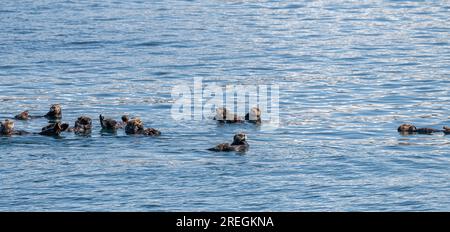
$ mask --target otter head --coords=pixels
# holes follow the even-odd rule
[[[54,114],[57,115],[61,114],[61,108],[60,104],[55,104],[50,107],[50,111],[48,111]]]
[[[143,132],[144,128],[144,126],[142,122],[139,118],[135,118],[127,122],[125,129],[126,134],[138,134]]]
[[[225,120],[227,115],[227,109],[223,107],[218,108],[216,110],[216,114],[215,119],[218,120]]]
[[[121,118],[121,119],[123,123],[127,123],[129,120],[129,119],[128,115],[123,115]]]
[[[78,118],[75,123],[75,128],[77,128],[90,129],[92,125],[92,121],[90,117],[84,116],[82,116]]]
[[[14,122],[9,120],[5,120],[4,122],[0,122],[0,134],[5,135],[11,135],[13,133],[14,129]]]
[[[247,137],[244,133],[238,133],[234,135],[233,141],[232,145],[240,145],[245,144]]]
[[[17,119],[20,120],[28,120],[29,118],[29,111],[25,111],[23,112],[22,112],[14,117]]]
[[[249,119],[252,120],[256,120],[260,119],[261,115],[261,111],[258,107],[254,107],[250,110],[249,115]]]
[[[445,134],[450,134],[450,127],[444,126],[443,129]]]
[[[46,116],[50,118],[60,118],[62,114],[62,109],[60,104],[53,104],[50,108],[49,112],[44,116]]]
[[[417,131],[417,129],[414,125],[408,124],[402,124],[402,125],[398,127],[398,132],[405,133],[413,133]]]

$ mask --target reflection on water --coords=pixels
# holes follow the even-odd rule
[[[87,115],[94,119],[94,133],[88,138],[65,134],[59,139],[36,136],[0,138],[0,210],[135,210],[144,211],[167,210],[249,210],[314,211],[343,210],[448,210],[450,206],[448,156],[449,137],[441,134],[401,136],[395,130],[402,123],[439,128],[450,123],[448,109],[450,82],[449,8],[446,3],[405,1],[332,2],[320,1],[298,3],[269,1],[167,1],[147,3],[139,1],[124,2],[102,1],[83,3],[62,0],[56,3],[47,1],[23,2],[1,2],[0,61],[0,118],[10,117],[25,109],[35,114],[44,114],[51,103],[62,103],[64,110],[64,121],[73,123],[78,116]],[[172,86],[181,84],[190,85],[195,77],[202,77],[205,83],[228,84],[279,84],[281,127],[273,131],[266,131],[252,125],[218,125],[210,120],[180,124],[170,118]],[[141,117],[147,126],[160,129],[164,134],[157,138],[125,136],[122,130],[115,135],[101,134],[97,118],[100,113],[118,119],[123,113]],[[220,142],[229,142],[236,131],[246,131],[251,149],[244,155],[213,153],[204,150]],[[16,128],[37,132],[47,123],[43,118],[27,122],[16,122]]]

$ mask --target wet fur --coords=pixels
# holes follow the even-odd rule
[[[15,130],[14,127],[14,121],[8,120],[3,121],[5,122],[0,122],[0,136],[2,135],[6,136],[19,135],[26,135],[31,133],[21,130]]]
[[[443,129],[444,134],[450,134],[450,127],[444,126]]]
[[[144,125],[142,121],[138,118],[135,118],[127,122],[127,124],[125,127],[125,133],[129,135],[140,135],[153,136],[157,136],[161,134],[161,132],[153,128],[144,128]]]
[[[27,120],[31,119],[30,114],[29,116],[29,111],[24,111],[14,117],[17,120]]]
[[[86,116],[80,116],[76,121],[74,127],[70,128],[67,128],[67,131],[71,132],[75,132],[75,134],[89,134],[91,133],[92,125],[92,119]],[[62,126],[63,128],[66,126]],[[63,130],[64,132],[64,129]]]
[[[41,132],[39,133],[40,135],[49,136],[59,136],[61,132],[67,130],[69,126],[67,123],[62,124],[59,122],[55,122],[57,123],[52,123],[42,128]]]
[[[50,108],[49,112],[45,115],[43,116],[46,118],[50,120],[54,120],[61,119],[62,117],[62,109],[60,104],[53,104]]]
[[[14,122],[9,120],[5,120],[4,122],[0,122],[0,135],[5,135],[10,136],[8,135],[13,135],[14,131]]]
[[[245,115],[245,120],[251,123],[260,124],[262,122],[261,117],[261,110],[258,108],[257,107],[253,107],[250,111],[250,112]]]
[[[120,128],[123,128],[128,122],[129,121],[128,116],[125,115],[121,117],[122,121],[123,122],[118,122],[115,120],[111,118],[106,118],[100,114],[99,117],[101,126],[103,130],[110,131],[115,131]]]
[[[210,148],[207,150],[218,152],[228,152],[232,151],[239,152],[244,152],[248,150],[249,149],[249,145],[246,141],[247,136],[243,133],[239,133],[234,136],[233,141],[231,144],[227,143],[223,143],[216,146],[212,148]]]
[[[216,114],[214,118],[213,119],[221,123],[238,123],[243,122],[242,118],[241,118],[237,115],[229,112],[226,108],[222,107],[216,109]]]
[[[439,132],[443,132],[446,134],[450,134],[450,128],[444,126],[443,130],[436,129],[430,128],[417,128],[416,126],[409,124],[403,124],[398,127],[397,131],[402,134],[416,134],[414,133],[421,134],[431,134]]]

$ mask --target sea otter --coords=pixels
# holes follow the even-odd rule
[[[229,112],[225,107],[221,107],[216,109],[216,114],[213,120],[215,120],[221,123],[238,123],[243,122],[242,118],[241,118],[237,115]]]
[[[137,134],[149,136],[157,136],[161,134],[161,132],[153,128],[144,128],[144,126],[142,122],[139,118],[135,118],[127,122],[127,124],[125,127],[125,133],[129,135]]]
[[[67,128],[67,131],[71,132],[75,132],[75,134],[89,134],[91,133],[92,125],[92,121],[90,117],[84,116],[80,116],[76,121],[74,127],[70,128]]]
[[[17,120],[27,120],[31,119],[30,114],[29,116],[29,111],[27,110],[28,111],[24,111],[14,117]]]
[[[43,116],[46,118],[50,120],[57,120],[62,118],[62,109],[60,104],[53,104],[50,108],[49,112],[45,115]]]
[[[122,119],[122,122],[118,122],[115,120],[110,118],[106,118],[100,114],[99,117],[101,126],[103,130],[114,131],[120,128],[123,128],[128,123],[129,119],[127,115],[123,115],[121,119]]]
[[[408,124],[403,124],[399,126],[397,130],[399,131],[397,132],[406,133],[413,133],[417,131],[417,129],[414,125]]]
[[[244,133],[238,133],[237,135],[236,133],[233,139],[233,143],[229,144],[230,143],[226,143],[220,144],[212,148],[210,148],[207,150],[219,152],[222,151],[230,152],[228,151],[244,152],[248,150],[249,149],[249,145],[246,141],[247,137]]]
[[[450,134],[450,127],[444,126],[443,129],[444,134]]]
[[[56,123],[52,123],[48,125],[45,127],[43,127],[40,133],[38,133],[39,135],[50,136],[59,136],[61,132],[62,132],[68,129],[70,124],[57,122]]]
[[[161,132],[159,130],[152,128],[146,128],[142,133],[143,135],[150,136],[157,136],[161,135]]]
[[[261,110],[257,107],[253,107],[250,111],[250,112],[245,115],[245,120],[251,123],[260,124],[261,122]]]
[[[7,136],[16,135],[23,135],[30,134],[30,133],[25,131],[19,130],[15,130],[14,127],[14,121],[12,121],[7,119],[7,120],[3,121],[5,122],[0,122],[0,136],[3,135]]]
[[[446,130],[441,130],[430,128],[417,128],[413,125],[409,124],[402,124],[402,125],[398,127],[397,131],[403,134],[411,134],[415,133],[422,134],[431,134],[437,132],[444,132],[444,134]],[[449,132],[450,134],[450,131]]]

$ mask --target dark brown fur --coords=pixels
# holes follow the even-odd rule
[[[213,119],[219,122],[224,123],[238,123],[243,122],[242,118],[235,114],[229,112],[226,108],[222,107],[217,109],[216,110],[216,115]]]
[[[51,106],[49,111],[44,117],[48,118],[46,119],[54,120],[61,119],[62,117],[62,109],[60,104],[55,104]]]
[[[0,122],[0,135],[5,135],[9,136],[14,134],[14,122],[9,120],[5,120],[4,122]]]
[[[31,119],[29,113],[29,111],[24,111],[14,117],[17,120],[27,120]]]
[[[100,115],[99,117],[101,126],[103,130],[115,131],[117,129],[125,127],[127,123],[129,120],[127,115],[123,115],[121,119],[122,119],[122,122],[117,122],[116,120],[109,118],[105,118],[104,116]]]
[[[249,145],[246,141],[246,135],[243,133],[239,133],[235,135],[233,139],[233,143],[229,144],[230,143],[223,143],[216,146],[212,148],[207,149],[211,151],[222,152],[220,151],[227,152],[231,151],[240,152],[244,152],[248,150],[249,149]]]
[[[139,118],[135,118],[127,122],[127,124],[125,127],[125,133],[129,135],[133,135],[137,134],[149,136],[157,136],[161,134],[161,132],[153,128],[149,128],[145,129],[144,126],[144,125],[140,119]]]
[[[69,132],[74,132],[77,134],[89,134],[91,133],[92,125],[92,121],[90,117],[84,116],[80,116],[76,121],[74,127],[68,129]]]
[[[445,128],[444,126],[444,130],[435,129],[431,128],[417,128],[413,125],[409,124],[402,124],[402,125],[398,127],[398,132],[402,133],[403,134],[415,134],[413,133],[422,134],[430,134],[438,132],[442,132],[447,133]],[[450,132],[450,130],[446,130],[448,131],[449,134]]]
[[[31,133],[21,130],[15,130],[14,127],[14,121],[8,120],[3,121],[5,122],[0,122],[0,135],[8,136],[17,135],[26,135]]]
[[[402,124],[402,125],[398,127],[398,132],[405,133],[413,133],[417,131],[417,129],[414,125],[408,124]]]
[[[41,132],[39,133],[40,135],[51,136],[59,136],[61,132],[67,130],[69,126],[67,123],[62,124],[59,122],[56,123],[52,123],[42,128]]]
[[[450,134],[450,127],[444,126],[443,128],[443,132],[446,134]]]

